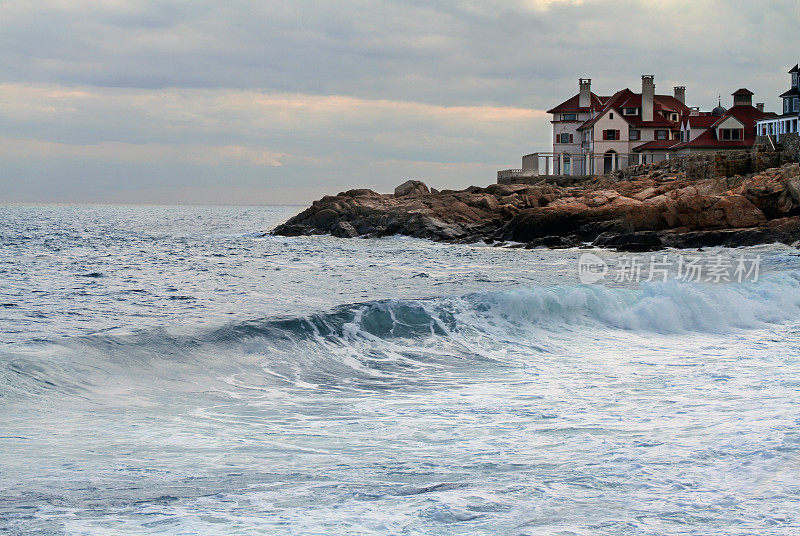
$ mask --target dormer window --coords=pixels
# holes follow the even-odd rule
[[[656,130],[655,133],[655,139],[658,140],[667,140],[668,138],[668,131],[666,130]]]
[[[741,140],[741,129],[719,129],[719,140]]]
[[[613,113],[609,113],[609,119],[612,120],[614,119],[614,115]]]
[[[573,113],[566,113],[562,114],[562,120],[565,121],[576,121],[577,119],[577,114]]]
[[[638,108],[635,108],[627,107],[623,109],[623,115],[627,116],[631,116],[639,114],[638,113]]]

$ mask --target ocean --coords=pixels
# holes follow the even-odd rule
[[[800,255],[786,245],[690,253],[706,265],[745,256],[760,269],[744,278],[678,280],[684,261],[675,261],[667,278],[624,277],[626,265],[652,266],[653,255],[594,251],[619,277],[583,284],[579,268],[586,249],[532,250],[436,243],[401,237],[345,240],[324,236],[288,238],[261,234],[303,207],[249,207],[0,205],[0,533],[15,535],[541,535],[792,535],[800,533]]]

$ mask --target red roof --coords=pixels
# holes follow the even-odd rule
[[[604,113],[611,108],[612,108],[614,103],[618,101],[624,96],[626,96],[626,91],[628,94],[632,94],[629,89],[625,89],[619,91],[608,99],[599,114],[586,122],[577,129],[580,130],[587,128],[595,124]]]
[[[709,115],[701,115],[697,116],[689,116],[685,118],[689,124],[691,128],[695,129],[704,128],[708,128],[712,126],[719,119],[717,116]]]
[[[738,105],[731,108],[711,126],[715,127],[721,123],[726,119],[730,117],[734,117],[745,125],[745,127],[753,127],[754,130],[757,121],[770,115],[770,113],[763,112],[752,106],[748,105]]]
[[[634,148],[633,147],[633,151],[638,151],[652,149],[668,149],[680,143],[680,140],[654,140],[649,142],[648,142]]]
[[[752,147],[755,142],[755,126],[757,121],[766,117],[769,117],[775,114],[762,112],[753,106],[745,105],[738,105],[733,107],[720,117],[702,133],[698,137],[691,141],[678,144],[673,148],[678,149],[686,147],[699,148],[745,148]],[[716,134],[716,128],[729,117],[733,117],[740,121],[744,126],[744,135],[742,140],[718,140]]]
[[[745,95],[750,96],[754,95],[754,93],[745,88],[740,88],[740,89],[733,93],[732,95],[736,96],[741,95]]]
[[[679,124],[667,119],[662,115],[655,112],[674,112],[681,115],[690,111],[688,107],[672,96],[664,95],[654,95],[654,120],[646,121],[642,120],[641,114],[631,115],[620,114],[630,125],[640,127],[655,127],[678,128]],[[593,126],[606,111],[613,109],[619,112],[625,108],[635,108],[640,109],[642,105],[642,94],[637,94],[626,88],[618,92],[613,96],[609,98],[599,114],[579,127],[579,131]]]
[[[709,128],[693,140],[676,145],[673,149],[678,149],[686,147],[697,148],[746,148],[751,147],[754,143],[754,136],[749,136],[746,128],[745,135],[743,140],[717,140],[714,128]]]
[[[594,93],[590,93],[590,100],[591,104],[590,107],[579,107],[580,94],[577,94],[571,98],[546,112],[551,114],[569,112],[588,112],[592,109],[598,109],[603,107],[603,102]]]

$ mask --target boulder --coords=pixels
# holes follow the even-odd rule
[[[331,235],[336,237],[343,238],[353,238],[359,236],[358,232],[352,224],[348,222],[344,221],[340,221],[332,226],[331,231]]]
[[[601,233],[594,241],[592,245],[596,247],[612,248],[618,251],[638,252],[655,251],[663,249],[664,245],[658,233],[653,231],[643,231],[645,232],[622,233]]]
[[[410,195],[421,195],[430,193],[429,189],[423,182],[416,180],[409,180],[395,188],[394,195],[398,197]]]

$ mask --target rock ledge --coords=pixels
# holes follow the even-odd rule
[[[741,246],[777,242],[790,244],[800,240],[800,171],[797,164],[788,164],[749,175],[699,180],[688,179],[684,174],[656,164],[644,167],[637,174],[621,180],[614,176],[600,177],[576,186],[560,187],[543,181],[530,185],[493,185],[483,188],[472,186],[463,190],[432,191],[421,181],[408,181],[397,188],[394,194],[381,194],[365,189],[355,189],[315,201],[310,207],[273,230],[273,234],[287,236],[329,234],[339,237],[380,237],[398,234],[434,240],[465,243],[483,241],[489,243],[508,241],[523,243],[530,247],[569,247],[584,244],[630,251],[648,251],[669,247]]]

